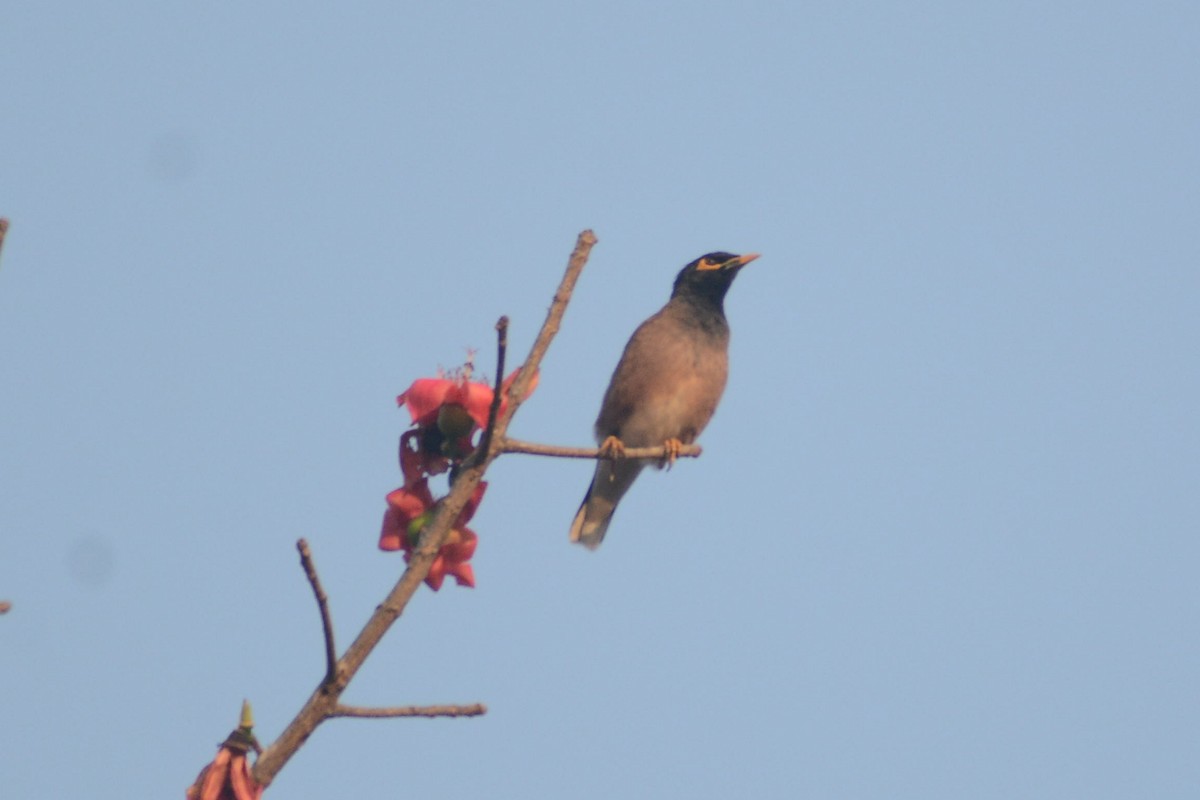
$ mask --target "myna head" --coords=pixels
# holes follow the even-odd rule
[[[685,296],[708,300],[721,307],[724,297],[740,269],[758,257],[759,254],[736,255],[724,252],[713,252],[698,258],[684,267],[675,280],[672,297]]]

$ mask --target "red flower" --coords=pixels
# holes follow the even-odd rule
[[[212,763],[204,768],[193,785],[186,790],[187,800],[260,800],[264,788],[255,782],[244,752],[238,752],[223,746]]]
[[[431,566],[425,581],[435,592],[439,589],[447,575],[453,576],[459,586],[475,587],[475,582],[473,568],[469,562],[474,553],[477,543],[477,535],[468,528],[456,528],[450,532],[446,542]]]
[[[203,768],[193,785],[186,790],[187,800],[260,800],[265,788],[258,784],[253,775],[247,757],[248,752],[252,749],[258,752],[260,748],[252,731],[253,721],[249,703],[243,702],[241,725],[231,733],[220,747],[217,755],[211,763]]]
[[[433,509],[435,504],[426,479],[422,478],[405,487],[395,490],[387,495],[388,508],[384,517],[379,546],[381,550],[392,551],[411,548],[419,536],[420,531]]]
[[[474,423],[480,427],[486,426],[493,395],[493,389],[485,383],[474,382],[461,378],[424,378],[416,380],[404,393],[397,397],[397,404],[407,406],[415,424],[423,426],[437,425],[439,409],[445,405],[454,404],[463,407]]]
[[[421,479],[410,486],[395,490],[387,496],[388,509],[385,513],[379,545],[385,551],[404,550],[406,562],[410,561],[412,551],[418,543],[421,530],[431,517],[436,505],[428,488],[427,479]],[[436,591],[441,587],[446,576],[453,576],[459,585],[470,587],[475,585],[473,569],[469,562],[477,547],[477,535],[466,526],[477,510],[487,486],[487,482],[480,482],[472,496],[460,513],[434,561],[425,579],[426,584]]]
[[[416,427],[414,450],[421,454],[420,468],[428,474],[439,474],[447,469],[449,460],[462,459],[473,449],[472,438],[476,431],[486,427],[494,394],[492,387],[485,383],[469,381],[471,366],[469,361],[457,374],[447,377],[418,379],[396,399],[398,404],[407,408]],[[499,414],[506,410],[508,393],[520,370],[516,369],[502,383],[502,395]],[[407,478],[411,473],[405,468],[402,451],[402,467]],[[530,391],[538,384],[535,375]]]
[[[428,477],[445,472],[472,452],[475,432],[486,427],[495,395],[491,385],[470,380],[473,366],[469,357],[465,366],[447,376],[418,379],[396,399],[398,404],[407,408],[414,426],[400,437],[399,458],[404,485],[387,496],[388,507],[383,520],[378,547],[386,551],[404,550],[406,562],[410,560],[423,528],[434,512],[436,504],[428,485]],[[474,586],[474,574],[470,562],[477,544],[477,535],[465,525],[474,516],[487,484],[481,482],[454,524],[431,566],[425,581],[436,592],[449,574],[459,585]],[[519,367],[502,382],[498,413],[504,413],[512,385],[520,371]],[[529,392],[537,386],[538,376],[534,373]]]

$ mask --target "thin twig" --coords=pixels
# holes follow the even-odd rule
[[[507,332],[510,319],[506,316],[501,316],[496,324],[497,338],[497,351],[495,384],[486,427],[481,437],[479,445],[473,458],[486,458],[490,451],[494,433],[502,401],[502,393],[507,345]]]
[[[2,251],[4,240],[9,227],[9,220],[6,218],[0,217],[0,251]]]
[[[412,717],[464,717],[486,715],[487,709],[483,703],[465,705],[405,706],[399,707],[368,707],[352,706],[337,704],[328,717],[381,718]]]
[[[423,530],[417,546],[411,553],[408,567],[338,662],[334,680],[320,684],[288,726],[257,760],[253,769],[256,780],[264,786],[269,784],[315,730],[336,709],[338,699],[367,658],[402,612],[427,575],[452,526],[473,494],[491,462],[498,454],[493,446],[480,462],[463,469]],[[590,230],[580,234],[545,321],[517,378],[509,391],[508,404],[498,419],[493,434],[494,439],[502,439],[515,412],[526,396],[537,367],[557,332],[575,284],[597,239]]]
[[[326,659],[326,683],[332,683],[336,675],[337,661],[333,627],[331,616],[328,606],[328,599],[323,589],[318,576],[309,546],[306,540],[301,537],[296,545],[300,555],[302,567],[311,586],[319,609],[323,628]]]
[[[651,459],[662,460],[667,454],[663,446],[627,448],[619,455],[595,448],[555,446],[506,438],[496,448],[502,453],[517,453],[566,458],[616,460],[621,458],[636,459]],[[677,455],[681,457],[699,457],[702,453],[702,448],[698,445],[682,445]]]

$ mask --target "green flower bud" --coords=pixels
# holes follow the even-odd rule
[[[409,545],[414,547],[418,543],[421,532],[432,516],[433,510],[428,510],[412,520],[407,527],[406,536]]]
[[[439,429],[447,439],[454,440],[469,435],[476,424],[465,407],[456,403],[442,405],[438,410],[437,424]]]

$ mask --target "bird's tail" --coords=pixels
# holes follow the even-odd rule
[[[594,497],[593,486],[588,491],[570,527],[570,541],[581,544],[592,550],[598,548],[605,535],[615,509],[615,503],[607,501],[599,497]]]
[[[603,540],[617,505],[645,465],[642,461],[623,459],[618,462],[603,461],[598,464],[591,485],[570,527],[570,540],[581,544],[590,549],[596,549]]]

